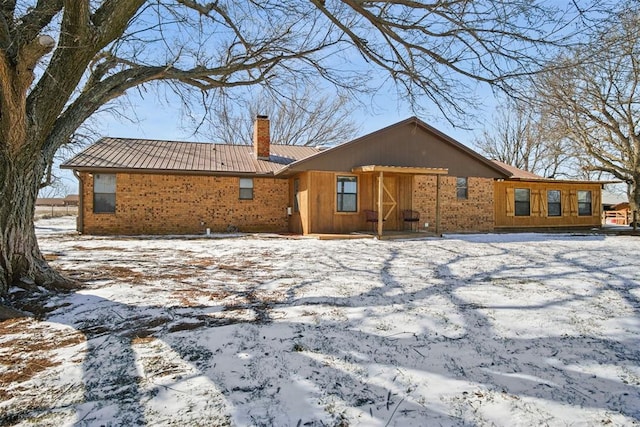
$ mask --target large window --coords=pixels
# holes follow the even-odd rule
[[[240,178],[239,191],[239,199],[251,200],[253,197],[254,183],[252,178]]]
[[[514,193],[515,199],[515,216],[530,216],[530,189],[515,189]]]
[[[578,205],[578,216],[592,216],[592,204],[591,191],[577,191]]]
[[[337,176],[337,212],[357,212],[357,177],[353,176]]]
[[[548,216],[562,216],[561,197],[561,190],[547,190],[547,194]]]
[[[468,179],[465,177],[458,177],[456,181],[456,188],[457,198],[460,199],[467,199],[468,197]]]
[[[116,174],[94,174],[93,189],[93,209],[94,213],[115,213],[116,199]]]

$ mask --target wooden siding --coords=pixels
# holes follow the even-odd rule
[[[601,185],[597,183],[536,182],[532,181],[496,181],[494,185],[495,209],[495,228],[513,228],[580,227],[601,226]],[[515,216],[514,189],[530,189],[530,216]],[[561,190],[561,216],[548,216],[547,195],[548,190]],[[591,191],[592,199],[592,214],[588,216],[578,216],[578,208],[577,191]]]
[[[293,179],[300,179],[299,202],[300,212],[291,216],[290,221],[290,232],[313,233],[348,233],[358,231],[369,231],[373,230],[373,225],[365,221],[364,210],[370,209],[377,210],[377,182],[378,174],[367,173],[355,174],[348,172],[337,172],[312,171],[295,175],[290,181],[291,195],[291,203],[293,203]],[[389,214],[384,226],[384,230],[402,230],[404,226],[401,215],[402,209],[411,209],[412,195],[412,175],[406,175],[384,174],[384,181],[390,192],[396,204],[391,212],[384,211]],[[356,176],[358,180],[357,212],[336,212],[336,182],[337,176]],[[385,193],[385,200],[390,203],[389,195]]]
[[[451,176],[468,176],[492,178],[505,178],[509,176],[507,172],[465,146],[417,120],[413,119],[397,124],[309,157],[290,165],[287,169],[287,173],[294,173],[309,170],[317,170],[338,172],[343,171],[350,171],[355,168],[368,165],[410,167],[421,168],[446,168]]]

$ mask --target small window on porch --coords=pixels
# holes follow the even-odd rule
[[[295,213],[299,213],[299,204],[298,200],[300,183],[300,179],[297,178],[293,180],[293,210]]]
[[[357,177],[353,176],[337,176],[337,189],[336,208],[337,212],[357,212]]]

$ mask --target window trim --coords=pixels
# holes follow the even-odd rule
[[[93,186],[92,190],[93,198],[93,205],[92,209],[94,214],[115,214],[116,210],[116,204],[117,182],[117,175],[108,173],[93,174]],[[101,176],[113,176],[113,192],[96,192],[96,180]],[[105,210],[97,210],[96,196],[113,196],[113,209]]]
[[[345,174],[335,174],[335,213],[342,214],[358,214],[360,205],[359,200],[359,180],[357,175]],[[340,178],[352,178],[355,180],[356,188],[355,193],[351,193],[339,192],[339,188],[338,186]],[[339,204],[340,194],[345,195],[355,195],[355,210],[339,210]]]
[[[253,178],[249,177],[240,177],[239,180],[239,197],[238,195],[239,200],[253,200],[254,198],[254,193],[255,183]],[[243,195],[243,191],[241,190],[250,190],[250,196]],[[247,182],[248,180],[251,184],[251,187],[243,186],[243,181]]]
[[[531,189],[527,188],[514,188],[514,216],[527,217],[531,216]],[[528,201],[519,201],[517,195],[519,191],[526,191],[528,195]],[[527,214],[519,213],[518,208],[519,204],[524,204],[525,202],[528,207]]]
[[[562,215],[562,190],[551,189],[547,189],[547,217],[561,217]],[[556,202],[551,202],[549,198],[549,196],[551,192],[557,192],[558,196],[558,201]],[[553,203],[553,205],[558,205],[558,214],[551,214],[551,210],[550,207]]]
[[[584,217],[593,215],[593,196],[591,190],[577,190],[576,194],[578,211],[578,216]],[[580,202],[580,193],[588,194],[588,202]],[[588,213],[581,213],[581,206],[588,206]]]
[[[456,177],[456,198],[459,200],[468,200],[469,196],[468,197],[469,185],[468,177]],[[461,198],[460,191],[464,189],[464,196],[462,197]],[[461,180],[464,180],[464,186],[460,186]]]

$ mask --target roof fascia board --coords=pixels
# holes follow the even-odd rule
[[[67,166],[61,165],[60,169],[69,169],[80,172],[95,173],[109,173],[113,174],[118,173],[143,174],[177,175],[222,176],[272,177],[275,177],[273,172],[256,173],[258,172],[213,171],[175,170],[169,169],[142,169],[120,168],[104,168]]]
[[[434,175],[447,174],[449,169],[445,168],[431,168],[409,167],[386,166],[378,165],[367,165],[365,166],[360,166],[352,169],[352,173],[369,173],[382,172],[412,174]]]

